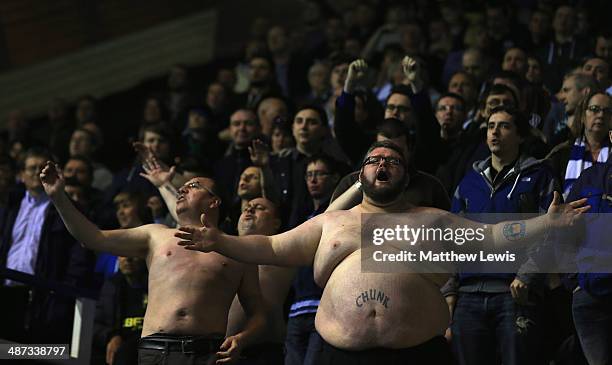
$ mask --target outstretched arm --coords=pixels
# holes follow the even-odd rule
[[[68,231],[83,245],[88,248],[99,251],[103,251],[122,256],[131,256],[145,258],[149,250],[150,232],[149,225],[131,229],[126,229],[103,231],[87,219],[73,204],[69,199],[64,191],[64,179],[58,167],[53,163],[49,161],[41,173],[40,176],[45,191],[57,209]]]
[[[474,222],[456,215],[448,214],[447,217],[453,221],[448,224],[453,227],[476,228],[485,228],[484,236],[490,238],[483,243],[499,248],[505,248],[510,245],[523,244],[529,244],[545,238],[551,229],[565,227],[573,225],[581,216],[591,208],[589,205],[585,205],[587,201],[586,198],[578,200],[565,204],[561,204],[561,195],[555,190],[553,200],[550,205],[547,214],[528,219],[502,222],[492,225]]]
[[[175,236],[182,239],[177,243],[187,249],[206,252],[215,251],[223,255],[245,263],[284,266],[306,266],[312,264],[322,233],[322,224],[325,214],[312,218],[301,225],[287,232],[273,236],[251,235],[238,237],[225,234],[208,223],[204,214],[201,215],[202,227],[190,226],[181,226]]]

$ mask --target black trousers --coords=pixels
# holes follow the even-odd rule
[[[284,345],[281,343],[262,343],[245,348],[242,352],[241,359],[239,365],[284,365]]]
[[[454,364],[454,362],[450,348],[445,339],[441,335],[417,346],[401,349],[376,348],[358,351],[349,351],[336,348],[323,341],[322,351],[318,355],[315,362],[318,365],[408,365],[449,365]]]

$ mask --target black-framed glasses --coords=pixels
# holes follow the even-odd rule
[[[378,165],[382,160],[386,164],[393,166],[397,166],[401,165],[401,160],[398,158],[393,157],[377,156],[370,156],[363,162],[363,166],[370,165]]]
[[[608,107],[603,107],[596,105],[591,105],[587,107],[587,111],[588,111],[596,115],[602,112],[603,112],[604,115],[612,115],[612,108]]]

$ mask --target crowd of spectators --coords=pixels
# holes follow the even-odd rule
[[[88,95],[72,102],[50,97],[47,118],[34,124],[23,116],[28,105],[16,105],[6,120],[0,138],[0,267],[32,274],[37,278],[100,291],[94,341],[95,361],[107,364],[136,341],[146,305],[146,268],[140,260],[87,251],[69,235],[43,189],[38,176],[47,159],[55,161],[64,169],[67,194],[95,224],[105,229],[134,227],[151,222],[174,226],[173,207],[164,204],[164,183],[177,188],[194,176],[209,176],[220,186],[223,216],[220,225],[226,233],[238,234],[239,217],[253,199],[265,198],[279,206],[283,232],[325,211],[330,201],[356,182],[364,154],[374,141],[389,140],[400,147],[409,161],[409,180],[405,192],[412,203],[461,213],[534,213],[546,211],[555,190],[567,197],[582,172],[593,165],[607,163],[610,154],[612,33],[600,14],[606,2],[508,1],[467,2],[450,0],[405,2],[364,0],[339,8],[324,2],[306,1],[300,18],[292,26],[272,24],[265,18],[255,19],[240,58],[218,62],[202,84],[190,78],[190,68],[179,64],[170,69],[165,86],[128,102],[142,110],[139,120],[127,121],[121,129],[109,131],[97,99]],[[566,276],[520,273],[492,276],[455,276],[444,290],[453,319],[446,334],[459,364],[547,364],[583,364],[611,358],[612,290],[610,281],[572,311],[572,293],[585,288]],[[69,342],[74,300],[2,278],[1,338],[34,343]],[[314,283],[312,267],[298,268],[287,303],[288,315],[285,348],[287,364],[306,364],[319,345],[313,321],[322,290]],[[609,303],[600,322],[585,322],[585,304]],[[134,142],[135,155],[117,157],[111,141]],[[162,182],[145,161],[151,154],[168,174]],[[600,342],[587,335],[590,326],[610,326]]]

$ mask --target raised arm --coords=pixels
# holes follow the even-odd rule
[[[64,191],[65,184],[64,179],[58,167],[53,163],[49,161],[41,173],[40,176],[45,191],[55,206],[69,232],[84,246],[94,250],[107,252],[121,256],[129,256],[145,258],[149,251],[150,233],[151,229],[147,228],[154,225],[141,226],[137,228],[105,231],[101,230],[84,216],[72,203]]]
[[[176,202],[178,193],[176,188],[171,184],[172,180],[175,175],[175,167],[173,166],[169,168],[161,163],[149,149],[145,147],[140,143],[134,143],[134,147],[141,157],[143,170],[146,172],[139,174],[146,179],[158,189],[168,210],[175,222],[179,220],[176,214]]]
[[[190,226],[179,227],[175,236],[182,239],[177,243],[187,249],[206,252],[215,251],[223,255],[245,263],[284,266],[307,266],[312,264],[322,233],[322,223],[325,218],[325,214],[312,218],[301,225],[287,232],[273,236],[251,235],[238,237],[224,234],[218,229],[209,225],[204,214],[201,215],[202,227]]]

